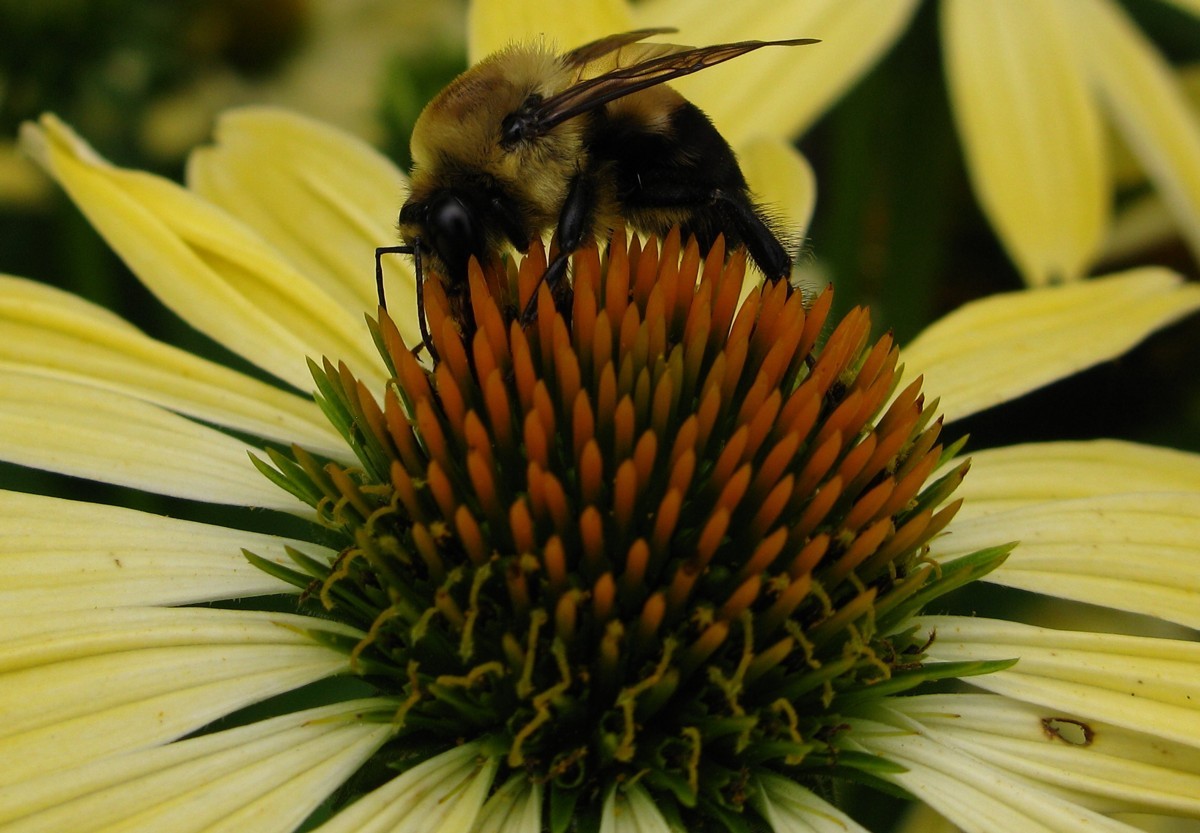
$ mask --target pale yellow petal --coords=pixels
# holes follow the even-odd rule
[[[26,149],[56,178],[103,237],[156,296],[190,324],[253,363],[302,390],[313,389],[306,357],[332,356],[350,363],[371,382],[383,385],[383,368],[362,320],[346,312],[239,221],[180,186],[150,174],[110,167],[56,118],[45,115],[38,126],[27,124],[21,135]]]
[[[790,833],[869,833],[848,816],[801,785],[787,778],[771,774],[762,774],[755,779],[758,788],[752,794],[751,801],[757,810],[767,821],[772,831],[786,831]]]
[[[611,788],[603,805],[599,833],[673,833],[663,815],[656,808],[653,801],[641,785],[635,784],[625,789]]]
[[[27,210],[33,207],[41,208],[47,205],[53,192],[52,182],[42,173],[9,137],[0,139],[0,205],[10,209]]]
[[[114,829],[181,833],[252,830],[259,833],[292,831],[393,734],[388,723],[357,720],[359,712],[388,706],[384,701],[355,701],[294,713],[203,736],[94,761],[68,771],[34,779],[0,791],[0,824],[22,833],[84,832]]]
[[[345,445],[311,398],[297,396],[146,336],[102,308],[41,283],[0,275],[0,366],[115,391],[214,424],[285,443],[297,443],[310,450],[334,457],[347,455]]]
[[[991,833],[995,831],[1020,831],[1024,833],[1076,833],[1083,830],[1128,833],[1129,827],[1063,798],[1060,793],[1005,771],[985,759],[959,750],[912,728],[901,728],[853,718],[847,735],[856,747],[906,767],[906,771],[880,773],[880,777],[901,787],[965,830],[974,833]]]
[[[893,829],[892,833],[961,833],[961,828],[951,822],[928,805],[922,802],[913,802],[905,809],[897,826]]]
[[[98,388],[11,371],[0,372],[0,459],[26,466],[173,496],[220,504],[261,507],[309,515],[309,508],[259,474],[247,454],[260,451],[234,438],[147,403]]]
[[[274,563],[295,567],[284,548],[291,546],[320,561],[331,562],[335,552],[311,543],[159,516],[124,508],[0,490],[0,570],[6,578],[0,586],[0,609],[14,615],[52,609],[63,613],[77,609],[145,605],[176,605],[293,592],[297,589],[253,566],[243,555],[242,548]]]
[[[1153,332],[1200,308],[1200,285],[1183,283],[1177,275],[1161,268],[1142,268],[1089,281],[991,296],[966,304],[928,327],[902,353],[905,370],[901,388],[921,373],[927,395],[941,398],[941,411],[951,421],[1014,398],[1123,353]]]
[[[816,184],[814,174],[807,160],[788,141],[776,138],[760,137],[752,140],[737,153],[752,195],[776,228],[785,247],[794,258],[791,280],[804,291],[820,291],[807,280],[804,238],[816,202]],[[757,280],[748,280],[743,286],[739,304],[753,292],[761,279],[761,273],[754,269]]]
[[[533,782],[523,773],[519,773],[511,778],[491,796],[481,810],[471,833],[542,833],[541,810],[543,798],[543,789],[541,785]]]
[[[927,654],[934,661],[1020,659],[1017,664],[1008,670],[972,677],[969,682],[983,689],[1087,720],[1099,720],[1191,747],[1200,747],[1200,699],[1196,695],[1196,668],[1200,666],[1200,642],[1042,628],[1006,621],[977,618],[932,616],[918,618],[919,626],[935,636]]]
[[[1194,818],[1183,818],[1175,816],[1167,816],[1159,814],[1128,813],[1118,814],[1114,817],[1131,826],[1131,830],[1140,833],[1200,833],[1200,821]]]
[[[932,556],[946,561],[1005,541],[1021,541],[1002,566],[983,579],[1002,585],[1151,616],[1200,630],[1200,491],[1194,492],[1129,493],[1120,495],[1045,502],[975,518],[955,519],[949,534],[935,541]]]
[[[1177,492],[1200,493],[1200,455],[1180,450],[1106,439],[1100,440],[1035,443],[985,450],[971,454],[972,470],[954,494],[965,501],[955,520],[959,521],[1059,500],[1102,497],[1132,493]]]
[[[317,829],[314,833],[461,833],[471,829],[481,810],[498,766],[498,758],[481,756],[479,742],[465,744],[421,763],[359,799]]]
[[[347,670],[347,655],[319,644],[304,631],[328,631],[354,638],[352,629],[322,620],[282,614],[190,608],[122,608],[75,612],[65,617],[58,612],[5,616],[0,624],[6,637],[0,648],[0,712],[6,716],[0,727],[0,783],[7,784],[75,767],[100,758],[172,740],[246,705]]]
[[[758,137],[738,149],[738,158],[752,193],[768,215],[778,220],[779,226],[786,237],[795,242],[802,240],[807,230],[815,206],[817,190],[814,172],[805,157],[788,142],[778,138]]]
[[[1176,74],[1151,43],[1117,5],[1109,0],[1074,0],[1075,35],[1087,59],[1089,70],[1121,133],[1167,205],[1196,256],[1200,256],[1200,121],[1191,107]]]
[[[567,3],[544,0],[474,0],[468,7],[468,57],[471,64],[513,42],[542,38],[564,51],[605,36],[635,28],[628,4],[622,0],[587,0],[583,2]]]
[[[375,248],[397,244],[396,216],[407,194],[407,179],[386,157],[352,135],[292,112],[273,108],[253,107],[229,111],[218,120],[214,145],[195,150],[188,161],[188,187],[247,224],[357,321],[366,310],[374,314],[377,303],[374,269]],[[407,338],[417,339],[414,275],[408,258],[387,259],[387,284],[394,318]]]
[[[1155,738],[1105,723],[1074,720],[1070,715],[993,695],[977,694],[943,694],[889,699],[886,709],[915,721],[928,736],[1032,781],[1072,792],[1090,807],[1106,813],[1135,810],[1200,816],[1200,750]]]
[[[1086,273],[1107,227],[1110,207],[1110,187],[1101,120],[1092,96],[1080,50],[1078,27],[1058,3],[1014,3],[1004,0],[947,0],[941,4],[943,48],[952,103],[975,191],[987,215],[1025,279],[1031,286],[1078,279]]]
[[[761,0],[733,3],[722,0],[653,0],[635,6],[637,27],[674,26],[681,30],[662,39],[699,46],[751,39],[818,38],[821,44],[764,49],[725,65],[673,82],[673,86],[704,110],[735,148],[756,136],[794,137],[804,131],[877,61],[903,32],[919,4],[914,0]]]
[[[1165,0],[1178,8],[1195,16],[1200,17],[1200,0]]]

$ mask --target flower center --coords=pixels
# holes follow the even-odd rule
[[[594,246],[575,255],[570,290],[539,288],[536,321],[523,329],[518,316],[547,266],[537,247],[516,268],[471,271],[470,285],[451,297],[437,280],[426,281],[426,308],[438,360],[431,371],[418,364],[386,314],[377,324],[377,341],[394,377],[379,401],[344,367],[326,363],[317,377],[322,405],[356,451],[360,468],[318,460],[303,451],[273,457],[280,481],[314,505],[345,546],[333,565],[303,564],[312,601],[367,632],[353,653],[360,674],[397,698],[397,737],[446,747],[467,738],[487,737],[508,768],[548,786],[558,815],[595,801],[605,785],[637,778],[673,806],[740,813],[755,768],[783,769],[798,779],[825,779],[837,757],[844,712],[876,691],[893,693],[933,677],[906,620],[931,598],[963,582],[923,558],[927,543],[948,523],[958,503],[939,508],[965,474],[965,463],[926,486],[930,474],[952,453],[937,442],[941,424],[924,409],[918,382],[897,393],[897,351],[888,335],[871,345],[867,312],[855,309],[832,329],[819,351],[832,293],[806,304],[782,282],[743,294],[744,256],[681,246],[676,231],[661,246],[614,239],[604,263]]]

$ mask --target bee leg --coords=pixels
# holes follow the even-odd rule
[[[428,330],[424,309],[423,286],[423,276],[419,241],[414,245],[405,245],[376,248],[375,254],[378,301],[381,309],[387,311],[382,264],[382,256],[386,254],[413,254],[415,270],[418,317],[422,338],[422,342],[410,350],[417,357],[423,348],[428,350],[432,359],[437,362],[438,357]]]
[[[379,306],[386,311],[386,297],[382,264],[382,256],[386,254],[415,254],[415,247],[408,245],[398,245],[400,246],[377,247],[375,251],[375,272]]]
[[[559,252],[549,265],[542,279],[550,287],[558,309],[565,314],[571,302],[570,288],[565,281],[569,258],[581,245],[587,232],[591,230],[594,218],[595,200],[595,184],[591,175],[585,171],[580,171],[572,181],[560,212],[557,229]],[[540,287],[540,280],[521,315],[522,326],[531,323],[536,309],[537,291]]]
[[[428,350],[431,359],[436,363],[440,359],[433,345],[433,341],[429,332],[424,302],[424,283],[419,254],[415,256],[416,289],[418,320],[422,339],[421,343],[411,349],[412,356],[417,357],[423,348]]]
[[[792,268],[792,259],[780,242],[777,236],[745,194],[733,194],[717,188],[709,195],[713,203],[723,207],[736,231],[740,234],[749,254],[770,281],[789,280]]]

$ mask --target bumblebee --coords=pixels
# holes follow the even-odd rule
[[[761,48],[815,43],[812,39],[748,41],[695,48],[643,41],[648,37],[676,30],[656,28],[611,35],[559,55],[540,43],[515,44],[484,59],[453,80],[420,114],[411,137],[411,191],[399,213],[398,228],[405,245],[379,248],[376,257],[381,306],[384,302],[380,255],[395,252],[414,255],[418,276],[418,311],[425,343],[429,344],[420,289],[422,265],[439,274],[450,297],[465,295],[469,257],[481,260],[509,246],[524,252],[535,235],[556,229],[559,248],[544,277],[553,289],[563,283],[569,255],[592,236],[606,234],[620,221],[637,231],[662,235],[677,224],[707,252],[720,234],[731,248],[742,244],[768,280],[788,279],[793,261],[761,207],[754,202],[732,149],[702,111],[665,83]]]

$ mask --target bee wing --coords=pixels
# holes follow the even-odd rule
[[[665,44],[646,44],[646,48],[656,56],[627,65],[622,65],[580,81],[541,102],[532,120],[538,133],[544,133],[566,120],[596,108],[608,102],[704,69],[766,46],[790,46],[816,43],[816,39],[791,39],[774,41],[748,41],[694,48],[672,46]],[[583,50],[600,49],[599,44],[640,34],[632,31],[625,36],[619,35],[579,48]],[[613,46],[605,46],[601,56],[630,43],[635,43],[640,37]],[[662,46],[671,49],[669,54],[662,54]]]
[[[616,50],[655,35],[673,33],[678,30],[670,27],[640,29],[608,36],[583,45],[563,55],[562,60],[564,66],[571,68],[582,67]]]

